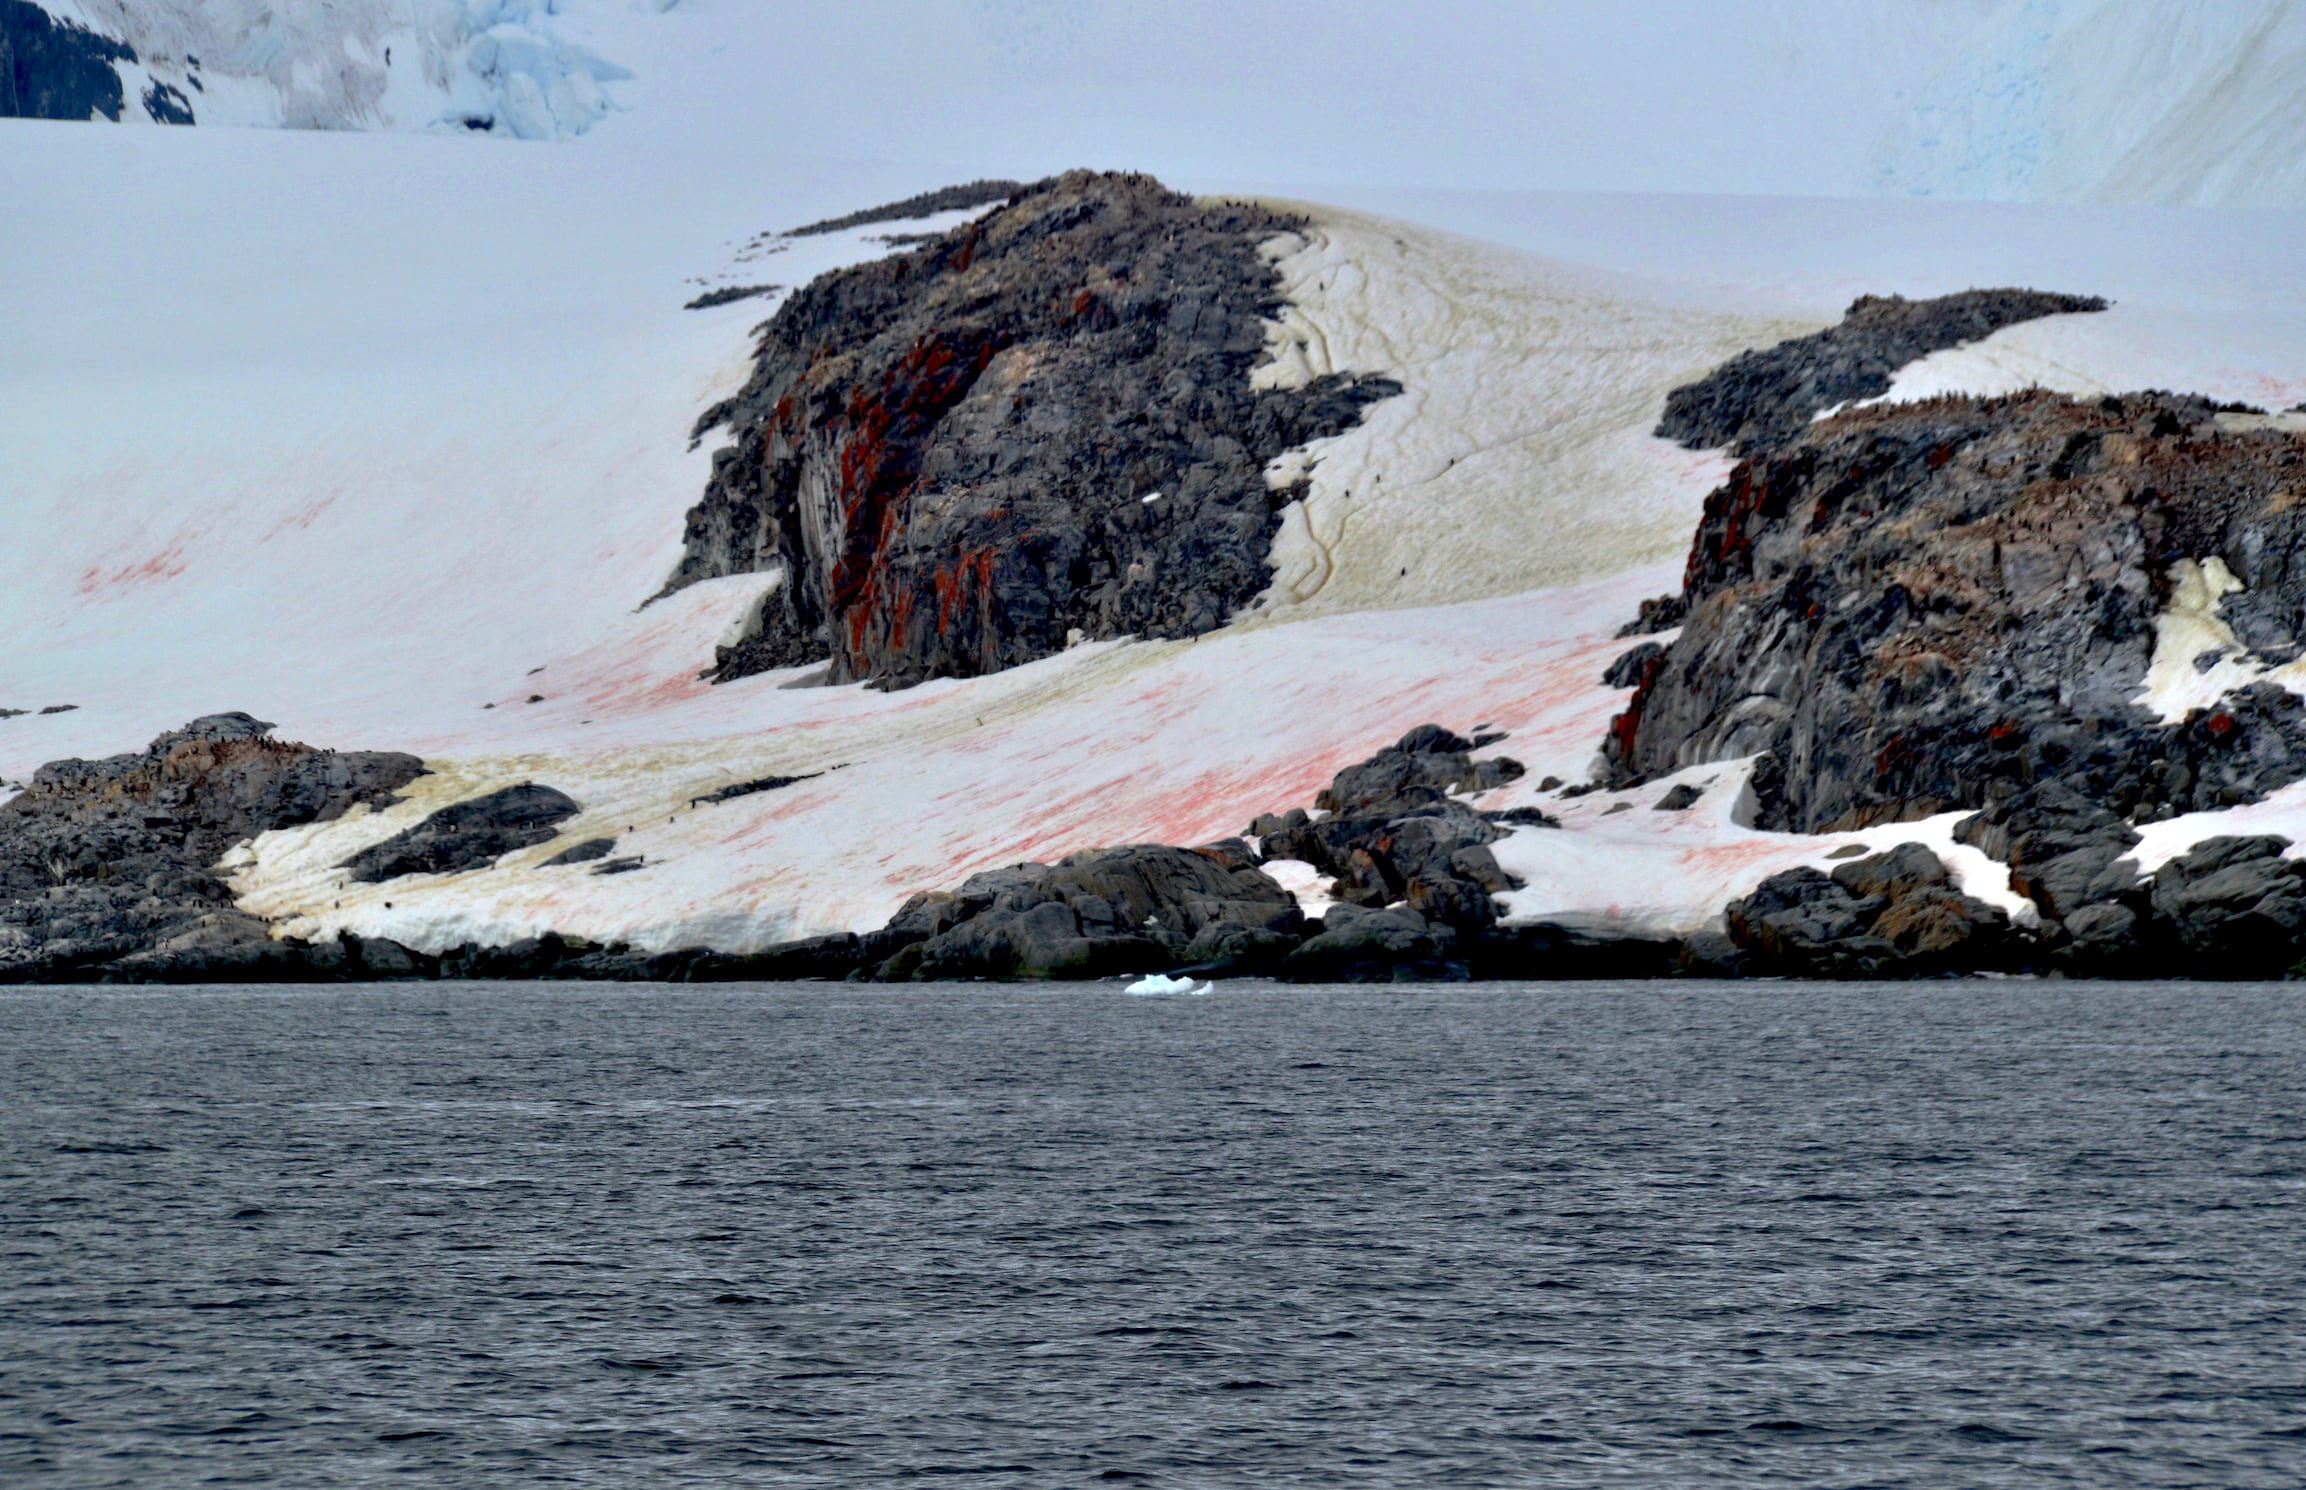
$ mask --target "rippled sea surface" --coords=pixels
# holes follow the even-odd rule
[[[1612,985],[1287,989],[1241,983],[1200,999],[1069,989],[481,985],[0,993],[0,1481],[12,1485],[850,1484],[961,1474],[982,1483],[2298,1486],[2306,1459],[2306,989],[2044,984]]]

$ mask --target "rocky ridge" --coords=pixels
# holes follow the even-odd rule
[[[1835,327],[1736,356],[1702,381],[1672,390],[1656,434],[1692,449],[1728,448],[1743,456],[1766,450],[1797,436],[1812,417],[1834,406],[1885,394],[1899,368],[1932,353],[1975,341],[2006,327],[2050,315],[2104,311],[2105,299],[2021,289],[1977,289],[1917,301],[1899,295],[1858,297]]]
[[[124,90],[114,62],[137,60],[132,47],[72,22],[57,20],[29,0],[0,0],[0,117],[87,121],[98,114],[118,122],[125,105]]]
[[[742,639],[716,656],[719,679],[830,661],[828,679],[893,686],[987,673],[1052,654],[1081,639],[1194,636],[1216,628],[1267,586],[1269,545],[1292,491],[1269,489],[1264,468],[1280,453],[1354,425],[1365,405],[1399,390],[1385,378],[1326,377],[1303,389],[1252,390],[1249,372],[1265,353],[1265,320],[1280,310],[1279,276],[1259,249],[1299,223],[1261,206],[1196,201],[1140,176],[1076,172],[1021,189],[1002,207],[917,249],[820,278],[789,299],[764,329],[746,388],[701,417],[698,436],[725,425],[731,440],[687,521],[684,554],[667,590],[713,576],[762,571],[780,576]]]
[[[265,831],[334,819],[357,805],[382,806],[425,769],[416,757],[387,753],[340,753],[269,739],[269,726],[242,713],[206,717],[158,737],[143,752],[96,760],[63,760],[41,767],[26,790],[0,805],[0,980],[272,976],[284,957],[261,921],[238,910],[215,865],[231,847]]]
[[[1635,690],[1604,743],[1608,785],[1624,787],[1698,763],[1755,756],[1756,826],[1806,832],[1848,830],[1971,809],[1957,836],[2005,863],[2043,922],[2015,934],[1968,908],[1962,938],[1930,954],[1940,966],[2202,975],[2201,959],[2231,943],[2232,966],[2277,974],[2306,959],[2306,937],[2271,934],[2289,915],[2291,872],[2270,848],[2197,850],[2145,878],[2132,857],[2139,823],[2241,805],[2306,777],[2306,707],[2267,675],[2306,653],[2306,546],[2298,510],[2306,485],[2306,436],[2197,397],[2160,391],[2084,400],[2038,390],[2002,398],[1950,397],[1797,420],[1760,411],[1738,425],[1744,457],[1707,502],[1685,571],[1683,629],[1668,646],[1631,649],[1609,675]],[[1739,953],[1796,973],[1922,967],[1905,947],[1886,954],[1874,918],[1894,915],[1831,875],[1781,874],[1726,913]],[[2145,703],[2150,668],[2221,677],[2216,702],[2167,719]],[[2207,612],[2172,631],[2166,618],[2207,593]],[[2195,634],[2211,639],[2191,658],[2161,655]]]

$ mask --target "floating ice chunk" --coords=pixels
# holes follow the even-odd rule
[[[1209,982],[1198,983],[1190,976],[1172,977],[1160,974],[1150,974],[1129,985],[1125,992],[1135,995],[1208,995],[1215,985]]]

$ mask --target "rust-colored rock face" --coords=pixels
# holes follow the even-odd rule
[[[1264,467],[1289,448],[1352,426],[1365,403],[1398,390],[1384,379],[1326,378],[1305,389],[1252,391],[1248,375],[1264,351],[1263,319],[1279,309],[1277,277],[1259,247],[1296,223],[1263,207],[1199,202],[1143,177],[1075,173],[1024,189],[1004,207],[917,250],[824,277],[795,296],[765,328],[749,386],[699,423],[731,433],[705,497],[689,514],[685,554],[670,587],[731,573],[781,572],[748,637],[716,658],[720,678],[831,660],[831,678],[901,686],[931,677],[985,674],[1061,650],[1072,637],[1192,636],[1216,627],[1268,583],[1266,556],[1287,493],[1268,490]]]
[[[1685,573],[1690,614],[1681,636],[1655,660],[1604,745],[1621,782],[1699,762],[1768,753],[1756,787],[1764,826],[1830,830],[2009,803],[2053,785],[2110,822],[2134,822],[2246,800],[2306,774],[2306,729],[2296,700],[2272,684],[2256,685],[2180,724],[2164,725],[2138,704],[2177,561],[2220,559],[2245,585],[2221,610],[2246,650],[2270,664],[2292,660],[2306,641],[2306,437],[2273,429],[2222,429],[2207,401],[2158,393],[2087,401],[2037,391],[2006,398],[1952,398],[1848,412],[1742,462],[1709,498]]]

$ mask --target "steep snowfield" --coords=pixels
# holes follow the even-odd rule
[[[314,743],[417,751],[438,769],[389,812],[266,838],[238,869],[248,906],[305,935],[343,926],[429,948],[553,929],[603,940],[742,948],[881,921],[907,894],[994,864],[1127,840],[1201,841],[1310,798],[1333,772],[1422,721],[1501,728],[1531,775],[1485,805],[1546,801],[1569,827],[1518,832],[1500,856],[1528,881],[1516,913],[1624,928],[1698,926],[1761,874],[1892,832],[1797,841],[1735,827],[1736,767],[1690,812],[1652,812],[1660,786],[1552,806],[1541,778],[1581,779],[1620,696],[1597,682],[1638,599],[1673,587],[1696,510],[1722,465],[1647,437],[1666,390],[1734,350],[1828,323],[1853,293],[2018,282],[2115,296],[2116,313],[2025,327],[1912,372],[1893,397],[1937,380],[2056,374],[2083,388],[2151,380],[2224,392],[2294,387],[2306,366],[2306,294],[2287,273],[2306,222],[2298,213],[2195,214],[1888,203],[1363,192],[1272,249],[1295,303],[1272,334],[1274,379],[1341,367],[1393,373],[1408,390],[1359,429],[1307,452],[1310,497],[1289,518],[1267,607],[1199,643],[1093,645],[999,677],[888,694],[695,677],[764,579],[721,580],[640,609],[669,571],[712,451],[686,447],[690,421],[743,376],[749,331],[774,299],[683,312],[700,287],[804,280],[878,246],[869,232],[787,241],[761,234],[965,175],[792,159],[740,134],[704,150],[635,114],[567,149],[480,149],[442,138],[15,126],[0,165],[0,325],[0,707],[78,709],[0,720],[0,779],[60,756],[125,750],[198,713],[243,707]],[[586,805],[559,841],[466,875],[351,888],[329,866],[453,798],[527,778],[561,787]],[[576,839],[610,833],[649,867],[613,877],[537,864]],[[710,806],[693,798],[769,774],[813,779]],[[1989,866],[1965,865],[1974,890],[2003,894]]]
[[[1374,406],[1360,426],[1282,464],[1275,478],[1309,477],[1309,496],[1286,510],[1265,607],[1276,618],[1417,605],[1561,586],[1684,557],[1692,529],[1690,496],[1715,485],[1729,464],[1650,438],[1663,389],[1696,378],[1746,347],[1814,329],[1815,323],[1732,296],[1702,302],[1659,285],[1361,214],[1298,203],[1318,220],[1303,238],[1273,244],[1292,306],[1270,335],[1271,360],[1253,381],[1294,387],[1326,373],[1379,368],[1403,382],[1403,395]]]

